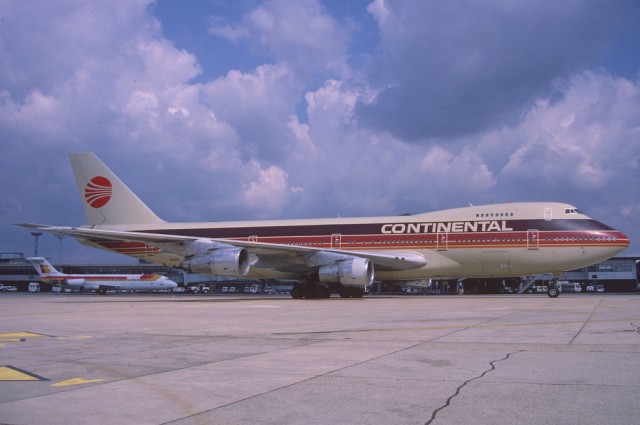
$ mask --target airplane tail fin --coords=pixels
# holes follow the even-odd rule
[[[69,155],[78,188],[82,198],[85,213],[89,225],[93,226],[100,225],[123,225],[157,223],[164,222],[154,213],[92,152],[84,153],[74,153]]]
[[[52,276],[59,276],[64,275],[53,267],[45,258],[41,257],[30,257],[26,259],[34,266],[40,277],[44,278]]]

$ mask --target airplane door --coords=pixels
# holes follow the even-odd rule
[[[258,236],[254,235],[248,237],[248,242],[258,242]]]
[[[440,251],[444,251],[448,250],[448,233],[444,232],[445,233],[438,233],[437,236],[437,250]]]
[[[537,250],[539,247],[539,230],[535,229],[529,229],[527,232],[527,246],[529,250]]]
[[[337,233],[331,235],[331,248],[340,249],[341,247],[341,234]]]

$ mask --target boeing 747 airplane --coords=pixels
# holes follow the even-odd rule
[[[629,246],[629,239],[622,233],[587,216],[574,206],[562,203],[544,202],[509,203],[467,207],[406,216],[255,221],[181,223],[164,221],[154,213],[105,165],[92,153],[74,153],[70,158],[88,221],[88,226],[72,227],[25,224],[21,226],[74,237],[84,244],[183,269],[190,272],[232,277],[287,279],[297,281],[291,293],[293,298],[327,298],[334,289],[343,297],[362,297],[365,288],[374,281],[411,281],[445,277],[509,277],[560,272],[590,265],[612,257]],[[557,297],[557,288],[551,287],[549,294]]]
[[[99,294],[106,294],[107,290],[172,290],[177,287],[177,283],[164,276],[155,274],[104,274],[100,275],[96,274],[65,274],[58,271],[43,257],[31,257],[27,259],[34,267],[40,276],[40,280],[50,285],[82,291],[95,291]]]

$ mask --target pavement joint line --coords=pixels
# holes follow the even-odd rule
[[[604,300],[605,299],[601,299],[599,303],[595,306],[593,308],[590,314],[586,320],[584,322],[580,329],[569,342],[571,345],[574,341],[580,334],[586,326],[590,321],[595,312],[603,302]]]
[[[289,335],[335,334],[344,333],[375,332],[413,331],[448,329],[490,328],[507,327],[523,327],[530,326],[551,325],[582,324],[587,323],[584,321],[555,321],[551,322],[514,323],[491,323],[487,322],[476,325],[467,326],[463,325],[453,325],[422,327],[400,328],[383,328],[330,330],[326,331],[296,332],[288,332],[272,333],[272,335],[282,336]],[[608,323],[619,322],[622,320],[593,320],[588,323]]]

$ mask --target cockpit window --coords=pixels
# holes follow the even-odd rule
[[[569,215],[570,214],[582,214],[584,213],[580,210],[576,208],[566,208],[565,210],[565,214]]]

